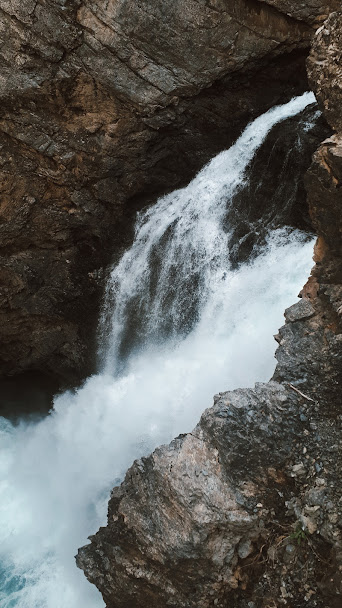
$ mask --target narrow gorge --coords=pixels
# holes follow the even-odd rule
[[[297,2],[261,2],[257,0],[188,0],[166,1],[98,0],[1,0],[0,92],[1,106],[1,237],[0,373],[3,377],[35,372],[57,377],[62,386],[73,385],[94,370],[95,335],[106,266],[131,242],[135,210],[159,196],[187,183],[210,158],[233,143],[248,122],[277,103],[282,103],[306,90],[305,60],[313,33],[329,12],[339,6],[339,0],[312,0],[300,10]]]
[[[0,1],[1,131],[0,386],[0,608],[212,608],[339,608],[342,594],[341,328],[342,308],[341,256],[342,18],[339,1],[243,0],[130,1],[126,0]]]

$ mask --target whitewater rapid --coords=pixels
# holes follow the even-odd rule
[[[51,415],[38,422],[14,426],[4,419],[0,419],[0,556],[0,608],[97,608],[104,605],[99,594],[75,566],[74,556],[89,534],[105,523],[109,490],[119,481],[133,460],[182,432],[190,431],[217,392],[269,380],[275,367],[273,335],[282,323],[284,309],[293,303],[312,266],[313,241],[301,232],[287,229],[272,231],[258,257],[234,270],[229,261],[230,232],[223,225],[224,216],[236,190],[247,178],[246,171],[248,164],[274,124],[296,114],[315,101],[313,94],[308,93],[262,115],[248,126],[235,145],[212,160],[187,187],[162,198],[154,205],[138,216],[134,243],[111,272],[107,288],[100,330],[100,373],[90,378],[77,392],[68,392],[56,398]]]

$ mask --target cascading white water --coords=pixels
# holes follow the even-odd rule
[[[315,100],[312,93],[307,93],[289,103],[272,109],[252,122],[232,147],[218,155],[204,167],[189,185],[160,199],[157,204],[138,215],[133,246],[127,251],[112,272],[107,286],[106,303],[102,324],[109,337],[102,336],[102,354],[107,372],[119,371],[126,348],[130,352],[135,345],[159,343],[163,337],[176,338],[186,333],[201,316],[202,309],[209,304],[216,306],[217,297],[222,290],[222,280],[229,268],[229,230],[224,230],[223,219],[234,199],[234,192],[243,185],[246,178],[246,168],[268,133],[275,124],[298,113]],[[111,325],[111,332],[106,331]]]
[[[102,329],[103,372],[92,377],[75,393],[67,393],[57,398],[51,415],[35,424],[23,423],[15,427],[3,419],[0,428],[1,445],[0,478],[0,554],[0,608],[96,608],[103,605],[101,597],[76,568],[73,557],[88,535],[104,523],[109,489],[118,482],[133,460],[181,432],[190,431],[216,392],[268,380],[274,368],[274,343],[272,335],[281,323],[284,308],[293,302],[311,267],[312,243],[298,231],[275,230],[269,236],[267,245],[255,260],[233,271],[229,263],[229,231],[222,229],[222,219],[236,189],[245,178],[246,166],[274,124],[301,111],[314,100],[313,94],[306,94],[268,112],[249,125],[235,145],[212,160],[187,187],[163,198],[138,218],[135,241],[112,272],[107,291],[103,323],[109,335]]]

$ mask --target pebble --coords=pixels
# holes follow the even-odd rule
[[[305,474],[305,468],[303,463],[301,462],[292,467],[292,476],[301,476]]]

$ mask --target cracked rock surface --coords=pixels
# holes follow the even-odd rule
[[[47,372],[71,383],[93,370],[94,333],[103,285],[104,268],[131,238],[132,216],[137,207],[186,182],[214,153],[229,146],[249,120],[271,106],[301,92],[306,85],[302,62],[317,24],[337,4],[335,0],[300,3],[291,1],[225,0],[148,0],[141,2],[114,0],[0,0],[0,198],[0,376],[33,370]]]

